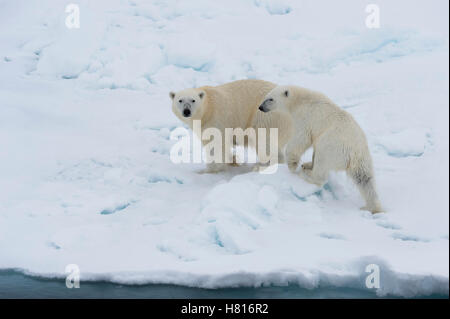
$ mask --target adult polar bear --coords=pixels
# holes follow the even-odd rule
[[[257,134],[257,128],[266,128],[266,151],[270,149],[269,140],[270,128],[278,128],[278,163],[284,163],[283,149],[293,132],[290,117],[285,114],[265,114],[257,110],[265,95],[277,86],[270,82],[259,80],[239,80],[214,87],[208,86],[186,89],[175,93],[170,91],[170,96],[172,100],[172,110],[177,117],[193,129],[193,120],[201,120],[201,133],[210,128],[218,128],[222,134],[222,163],[208,163],[206,171],[212,173],[226,169],[226,158],[232,158],[232,149],[226,149],[225,139],[225,128],[240,129],[254,128]],[[202,136],[198,136],[202,141],[203,146],[209,143],[211,139],[202,139]],[[257,146],[258,140],[252,141]]]
[[[292,118],[295,132],[293,137],[286,146],[286,160],[291,171],[295,172],[301,157],[308,148],[312,146],[314,150],[312,162],[304,163],[299,175],[309,182],[321,186],[326,182],[330,170],[345,170],[357,185],[362,195],[366,201],[366,205],[363,209],[376,213],[383,211],[380,204],[376,190],[372,162],[365,134],[350,114],[341,109],[324,95],[307,89],[294,86],[280,86],[275,88],[268,94],[259,108],[263,112],[289,114]]]

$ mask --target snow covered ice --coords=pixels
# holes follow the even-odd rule
[[[296,284],[309,289],[323,286],[365,288],[366,265],[380,265],[381,283],[378,295],[410,296],[449,293],[449,180],[448,1],[379,1],[381,28],[367,29],[365,2],[236,0],[228,1],[126,1],[114,0],[80,1],[80,29],[67,29],[64,1],[0,1],[0,269],[17,269],[40,276],[63,278],[66,264],[78,264],[82,280],[105,280],[127,284],[166,283],[208,288]],[[182,125],[171,112],[168,91],[204,85],[215,85],[243,78],[260,78],[282,84],[294,84],[321,91],[354,116],[367,135],[373,158],[380,197],[388,213],[374,216],[358,209],[364,203],[352,182],[343,173],[333,173],[322,190],[291,174],[283,164],[275,175],[257,174],[247,165],[217,174],[196,174],[203,164],[173,164],[169,159],[171,130]]]

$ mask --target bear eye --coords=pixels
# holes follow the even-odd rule
[[[182,100],[180,98],[179,103],[182,103]]]
[[[194,100],[193,98],[192,103],[195,103],[195,99]]]

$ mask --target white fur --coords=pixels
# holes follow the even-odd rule
[[[260,80],[239,80],[215,87],[207,86],[196,88],[186,89],[175,93],[171,92],[169,96],[173,99],[172,108],[175,115],[183,122],[193,128],[193,120],[201,120],[202,132],[206,129],[213,127],[219,129],[224,137],[224,132],[225,128],[241,128],[244,130],[250,127],[255,128],[266,128],[268,134],[270,128],[278,128],[278,134],[279,162],[284,162],[283,155],[283,149],[290,137],[293,131],[289,115],[279,113],[267,114],[258,111],[258,108],[266,94],[270,92],[276,85],[272,83]],[[179,102],[180,100],[187,101],[196,100],[191,105],[192,116],[188,117],[184,117],[182,113],[183,106]],[[207,172],[214,172],[222,170],[226,167],[226,164],[216,163],[208,164]],[[224,158],[231,156],[231,149],[227,149],[223,148],[222,153]],[[203,141],[202,142],[205,146],[209,141]],[[257,141],[251,141],[254,145],[257,145]],[[267,144],[270,138],[266,138]],[[225,146],[224,140],[222,145]]]
[[[312,146],[314,150],[312,162],[304,163],[301,168],[300,176],[309,182],[321,186],[326,182],[330,170],[345,170],[350,177],[354,180],[366,202],[366,206],[362,208],[375,213],[382,211],[375,187],[375,183],[371,157],[365,134],[350,114],[341,109],[325,96],[320,93],[294,86],[280,86],[273,89],[266,97],[261,107],[267,114],[274,113],[290,114],[292,118],[295,132],[292,139],[288,143],[286,147],[286,159],[289,169],[295,173],[301,157],[308,148]]]

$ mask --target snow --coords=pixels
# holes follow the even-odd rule
[[[208,288],[296,284],[311,289],[321,286],[365,288],[366,265],[379,264],[382,280],[378,295],[412,296],[449,293],[448,132],[448,3],[444,1],[379,1],[381,29],[365,28],[365,3],[354,1],[248,1],[77,1],[80,7],[80,29],[66,29],[65,2],[20,0],[0,2],[0,268],[15,268],[37,276],[64,277],[67,264],[78,264],[82,280],[106,280],[128,284],[165,283]],[[366,133],[373,157],[380,196],[387,213],[374,216],[358,208],[364,204],[353,183],[342,173],[332,173],[329,181],[322,190],[305,182],[281,165],[275,175],[254,173],[250,164],[218,174],[197,174],[204,164],[174,164],[168,159],[173,143],[169,132],[182,125],[171,112],[168,91],[203,85],[214,85],[242,78],[259,78],[282,84],[296,84],[323,92],[354,116]]]

